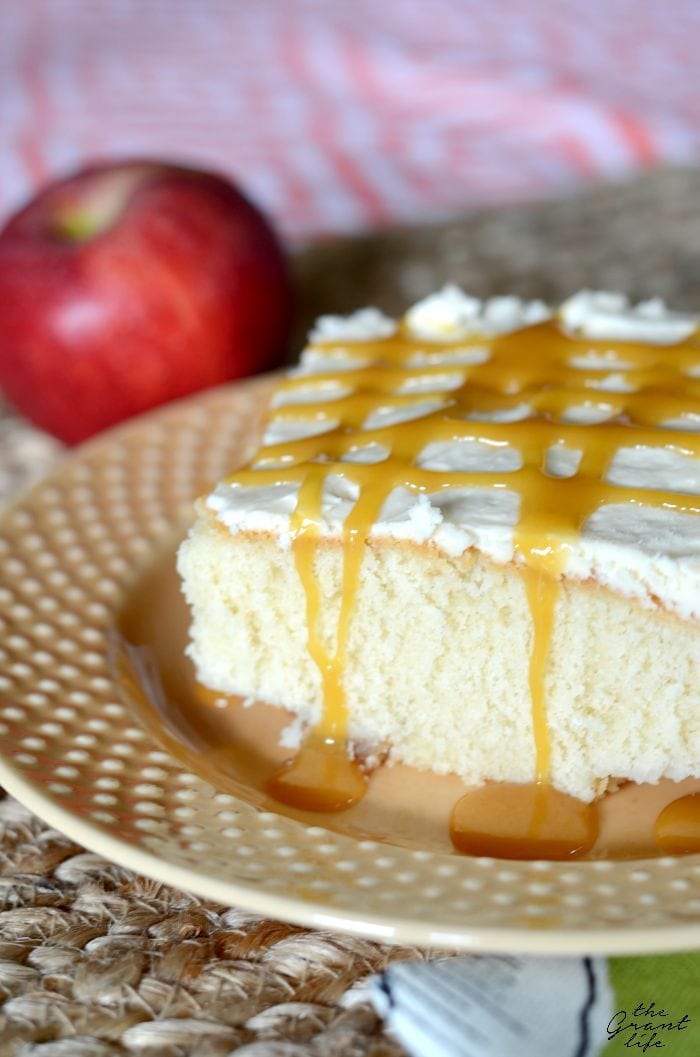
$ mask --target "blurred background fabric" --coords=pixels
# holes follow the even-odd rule
[[[401,222],[443,217],[474,206],[547,198],[587,184],[618,179],[664,163],[693,164],[700,154],[700,5],[693,0],[589,0],[505,0],[208,0],[4,0],[0,5],[0,215],[6,215],[48,177],[81,165],[87,157],[145,155],[188,160],[232,174],[294,242],[330,232],[356,232]]]

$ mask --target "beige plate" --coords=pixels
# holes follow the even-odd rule
[[[144,594],[144,585],[191,520],[191,500],[246,457],[254,417],[270,381],[263,379],[217,390],[149,415],[80,449],[54,475],[5,514],[0,549],[1,572],[0,780],[10,792],[45,819],[91,849],[151,877],[216,900],[307,925],[343,930],[385,941],[468,949],[579,953],[585,951],[632,952],[700,947],[700,856],[619,862],[504,862],[378,841],[294,819],[260,807],[260,797],[214,787],[185,767],[124,704],[114,665],[113,640],[125,610]]]

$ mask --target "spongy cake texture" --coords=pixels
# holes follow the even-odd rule
[[[442,773],[455,772],[470,784],[493,780],[525,782],[532,780],[535,758],[528,674],[532,627],[521,576],[512,565],[497,565],[473,551],[452,559],[429,546],[376,539],[367,542],[349,640],[344,681],[351,737],[374,746],[388,746],[390,758]],[[698,644],[696,627],[666,613],[651,611],[595,585],[566,581],[560,591],[546,677],[547,718],[552,748],[551,781],[557,788],[583,799],[592,799],[609,775],[653,782],[664,776],[677,779],[696,773],[700,756],[700,713],[697,706]],[[283,706],[313,724],[322,716],[320,673],[308,654],[304,595],[291,553],[268,535],[231,534],[204,510],[179,555],[178,565],[193,618],[190,653],[202,681],[215,690],[257,698]],[[340,602],[342,546],[329,539],[318,550],[314,569],[322,596],[321,635],[332,650]]]

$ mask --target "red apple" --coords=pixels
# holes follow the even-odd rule
[[[0,233],[0,384],[9,400],[34,423],[70,444],[134,414],[200,389],[275,366],[284,359],[291,315],[291,290],[285,263],[277,239],[262,215],[228,180],[213,174],[158,161],[140,160],[96,165],[51,185],[14,216]]]

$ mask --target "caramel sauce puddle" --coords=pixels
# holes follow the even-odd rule
[[[697,792],[673,801],[662,810],[657,819],[654,828],[654,838],[659,849],[668,854],[687,854],[700,852],[700,793]]]
[[[563,860],[578,857],[589,852],[597,840],[599,827],[596,807],[542,784],[489,783],[463,796],[454,807],[450,821],[450,834],[454,848],[463,853],[509,859],[536,859]]]
[[[274,773],[265,786],[267,793],[275,799],[297,809],[324,813],[342,811],[358,803],[365,795],[368,779],[357,762],[349,757],[345,745],[339,742],[322,740],[317,735],[309,738],[290,762]]]

